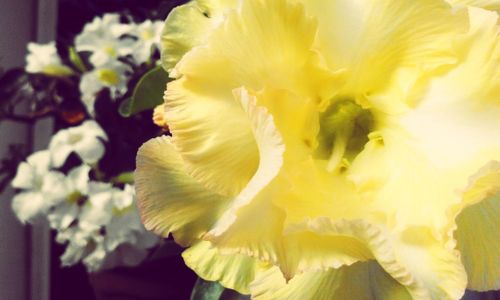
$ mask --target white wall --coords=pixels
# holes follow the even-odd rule
[[[48,299],[49,279],[49,235],[47,228],[36,228],[32,230],[28,227],[21,226],[19,222],[14,217],[10,206],[13,193],[12,189],[7,189],[0,197],[0,299],[6,299],[21,300],[26,299],[41,300]],[[0,66],[5,69],[25,66],[26,44],[30,41],[46,42],[52,40],[54,36],[56,19],[56,0],[0,0]],[[37,136],[31,143],[36,150],[45,147],[51,131],[51,121],[41,122],[34,128],[6,121],[1,121],[0,126],[0,159],[6,154],[8,145],[12,143],[29,143],[29,135]]]

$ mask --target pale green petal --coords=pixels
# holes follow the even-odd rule
[[[490,163],[484,167],[472,177],[468,189],[464,192],[464,197],[456,222],[456,231],[453,233],[457,244],[457,248],[461,253],[461,257],[467,271],[468,277],[468,288],[480,291],[493,290],[500,289],[500,173],[500,162],[496,161]]]
[[[479,291],[496,290],[500,289],[500,196],[485,199],[485,200],[472,206],[465,208],[457,218],[457,230],[455,234],[458,249],[461,253],[462,259],[468,274],[468,288]]]
[[[145,227],[167,237],[171,231],[178,244],[189,245],[211,228],[225,208],[228,199],[208,191],[185,172],[182,159],[175,150],[168,137],[160,137],[151,140],[144,144],[139,150],[137,158],[137,166],[135,178],[138,205]]]
[[[249,285],[254,279],[257,274],[271,268],[269,264],[260,261],[254,258],[240,254],[227,255],[223,255],[218,252],[217,248],[212,247],[209,242],[202,241],[194,245],[190,248],[184,251],[182,255],[187,266],[194,270],[201,278],[210,281],[218,281],[224,286],[228,288],[233,289],[243,294],[250,294]]]
[[[194,0],[186,4],[178,7],[171,11],[165,22],[161,38],[161,54],[162,64],[166,71],[170,72],[185,53],[189,52],[193,47],[204,44],[213,30],[223,22],[225,11],[236,7],[239,1],[237,0]]]
[[[307,300],[355,299],[358,300],[410,300],[411,298],[409,294],[404,287],[392,278],[374,261],[356,263],[351,266],[345,266],[338,269],[330,269],[326,271],[314,272],[308,272],[295,277],[287,283],[279,273],[272,269],[264,273],[260,273],[251,286],[252,296],[256,299],[264,299],[269,300],[274,299]]]

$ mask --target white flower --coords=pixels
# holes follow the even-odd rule
[[[159,242],[158,237],[144,229],[135,204],[135,194],[132,186],[127,185],[123,190],[113,187],[109,184],[94,182],[90,182],[88,186],[88,200],[82,207],[76,224],[61,231],[58,235],[58,243],[68,243],[67,248],[61,259],[63,265],[72,265],[82,260],[90,273],[104,268],[109,268],[120,265],[137,265],[147,256],[148,250]]]
[[[79,222],[78,226],[81,228],[100,228],[108,224],[112,220],[113,206],[113,195],[118,189],[112,187],[111,184],[98,182],[91,182],[89,185],[88,200],[83,207],[79,218]]]
[[[106,243],[107,249],[111,251],[116,249],[120,244],[129,243],[144,248],[152,247],[157,241],[156,236],[146,231],[140,219],[137,208],[135,204],[135,192],[133,187],[129,185],[126,185],[124,190],[115,191],[112,198],[114,206],[113,213],[113,217],[110,222],[106,225]]]
[[[95,235],[92,240],[93,248],[92,250],[83,260],[88,272],[94,272],[99,270],[103,268],[105,263],[106,256],[109,254],[106,250],[104,244],[104,237],[101,235]]]
[[[127,89],[128,73],[130,69],[128,66],[118,61],[111,61],[102,65],[83,75],[79,86],[83,101],[86,106],[87,110],[90,114],[94,114],[94,105],[97,93],[103,89],[108,88],[113,99],[126,93]]]
[[[145,229],[141,221],[135,202],[135,192],[132,186],[127,185],[123,191],[119,190],[115,190],[112,199],[114,205],[113,210],[113,216],[109,223],[105,226],[103,243],[102,247],[108,254],[105,261],[102,266],[104,268],[110,268],[118,265],[131,266],[139,264],[147,255],[149,249],[158,244],[160,238]],[[102,250],[96,249],[96,255]]]
[[[144,22],[135,26],[131,26],[131,31],[128,33],[138,38],[133,48],[132,56],[139,65],[149,60],[154,49],[159,49],[160,45],[160,41],[161,35],[163,29],[164,23],[163,21],[154,21],[148,20]]]
[[[77,209],[78,213],[78,220],[73,226],[65,228],[61,228],[56,238],[57,242],[62,243],[68,243],[64,253],[61,257],[61,262],[63,266],[70,266],[82,261],[86,264],[89,271],[94,271],[99,269],[107,253],[102,251],[103,236],[101,230],[103,226],[111,221],[112,215],[112,196],[115,189],[109,183],[95,182],[88,182],[87,187],[87,194],[86,201],[78,205]]]
[[[29,43],[28,48],[29,53],[26,57],[27,64],[25,70],[29,73],[42,73],[47,75],[56,76],[67,76],[73,74],[73,71],[68,67],[63,64],[57,52],[54,41],[47,44],[43,44]]]
[[[54,167],[61,167],[65,162],[70,153],[75,152],[81,159],[84,163],[91,164],[95,164],[103,156],[105,149],[102,141],[107,141],[107,135],[98,124],[94,120],[89,120],[78,126],[61,130],[54,135],[49,144],[49,149]]]
[[[62,173],[50,171],[50,154],[47,150],[36,152],[28,157],[26,162],[22,162],[18,167],[17,173],[12,183],[12,187],[24,190],[14,196],[12,204],[13,209],[18,218],[23,222],[32,222],[47,211],[54,203],[65,196],[63,183],[64,177]]]
[[[66,247],[65,251],[61,257],[61,264],[64,266],[72,266],[80,261],[92,251],[92,247],[91,242],[99,237],[99,232],[96,230],[86,230],[81,228],[75,227],[71,227],[64,230],[60,231],[56,237],[56,241],[61,244],[68,243]]]
[[[88,165],[82,165],[82,166],[72,169],[64,179],[65,197],[60,200],[49,212],[47,215],[51,228],[59,230],[63,230],[69,227],[77,218],[80,211],[80,207],[86,200],[89,188],[89,173],[91,169]]]
[[[115,61],[118,57],[125,56],[131,53],[134,42],[131,38],[121,38],[121,36],[129,30],[128,25],[122,24],[120,22],[120,16],[117,14],[107,14],[102,17],[95,17],[91,23],[86,24],[81,34],[76,37],[75,42],[75,49],[78,51],[86,51],[91,52],[90,60],[93,65],[97,67],[105,64],[110,61]]]

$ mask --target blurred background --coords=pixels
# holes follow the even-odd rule
[[[54,242],[55,233],[50,231],[47,224],[35,226],[23,226],[15,216],[11,207],[14,190],[10,185],[10,179],[0,174],[0,299],[13,300],[31,299],[35,300],[62,299],[96,299],[96,294],[85,268],[81,263],[71,267],[60,267],[60,257],[64,250],[64,246]],[[69,45],[86,24],[92,21],[94,17],[116,12],[133,16],[138,23],[148,19],[163,20],[172,8],[185,1],[178,0],[0,0],[0,67],[2,72],[17,68],[22,69],[26,66],[27,44],[33,42],[43,44],[53,41],[58,45]],[[132,287],[149,291],[148,295],[137,295],[134,299],[187,299],[197,276],[184,266],[178,255],[167,262],[168,267],[176,269],[176,272],[166,271],[161,264],[151,264],[140,270],[122,268],[119,273],[124,274],[130,278],[143,278],[142,282],[134,281]],[[12,158],[13,153],[19,156],[18,162],[32,152],[46,148],[56,128],[61,127],[57,119],[50,115],[28,122],[20,122],[12,118],[0,118],[0,161]],[[93,279],[97,288],[105,282],[123,285],[124,279],[112,275],[100,274]],[[21,103],[15,107],[17,115],[23,115],[30,110],[28,103]],[[118,296],[100,294],[99,299],[125,299]],[[161,278],[161,284],[148,286],[148,282],[154,282]],[[164,293],[168,286],[175,292]],[[164,290],[158,290],[157,285],[165,286]],[[3,164],[0,170],[4,172],[7,165]],[[58,49],[63,53],[68,49]],[[11,171],[17,167],[10,165]],[[163,292],[164,297],[157,297]]]

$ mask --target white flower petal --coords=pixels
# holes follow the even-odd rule
[[[48,207],[46,202],[42,194],[38,192],[26,192],[17,194],[13,199],[12,207],[16,215],[21,222],[33,222],[36,218],[45,213]]]
[[[63,230],[68,228],[71,224],[78,216],[79,209],[77,205],[68,202],[64,202],[56,207],[56,208],[47,215],[49,222],[51,228],[59,230]]]
[[[76,144],[74,150],[82,160],[84,162],[88,164],[94,164],[98,162],[100,158],[104,155],[105,149],[103,144],[98,140],[94,138],[87,138],[77,145]]]
[[[35,176],[32,166],[25,162],[21,162],[18,167],[16,175],[12,182],[12,186],[15,188],[24,189],[30,189],[34,188]]]
[[[78,167],[71,170],[68,175],[68,179],[71,183],[73,185],[73,189],[83,194],[87,194],[88,192],[89,173],[91,169],[88,165],[82,165]]]

